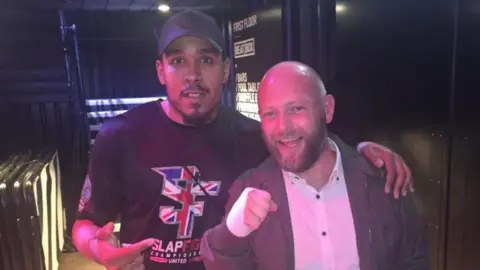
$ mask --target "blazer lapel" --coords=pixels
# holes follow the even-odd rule
[[[277,204],[278,210],[274,213],[270,213],[274,219],[280,223],[285,240],[287,255],[286,260],[288,264],[284,269],[295,269],[294,243],[293,232],[287,195],[282,173],[280,169],[276,164],[276,162],[272,159],[271,166],[265,175],[265,179],[260,188],[270,193],[273,201]]]
[[[372,270],[373,268],[370,224],[368,196],[368,193],[366,185],[366,178],[369,173],[369,167],[365,160],[356,152],[348,146],[338,139],[334,139],[338,146],[342,155],[342,162],[344,170],[345,178],[354,224],[356,234],[357,248],[360,260],[360,269]]]
[[[348,192],[356,234],[357,248],[360,260],[360,269],[370,270],[374,270],[373,253],[371,243],[371,238],[369,210],[368,195],[366,184],[366,178],[373,173],[368,163],[359,154],[333,134],[328,134],[338,146],[342,156],[342,162],[344,170],[346,184]],[[280,223],[285,241],[287,253],[287,264],[284,269],[290,270],[295,268],[294,240],[287,194],[281,170],[277,165],[274,158],[270,157],[264,175],[260,188],[267,191],[271,194],[273,201],[278,205],[278,211],[270,214]]]

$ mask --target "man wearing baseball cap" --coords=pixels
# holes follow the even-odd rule
[[[80,253],[110,269],[187,269],[192,270],[205,269],[200,256],[200,241],[204,231],[219,224],[224,214],[224,206],[228,198],[228,191],[233,181],[246,170],[257,166],[269,155],[263,141],[259,123],[242,115],[232,108],[220,106],[221,93],[230,71],[230,61],[225,56],[225,43],[221,30],[212,17],[198,11],[187,10],[171,16],[157,34],[158,48],[157,73],[159,80],[167,89],[167,100],[147,103],[109,120],[101,128],[95,141],[73,231],[74,243]],[[379,167],[385,165],[391,177],[388,188],[396,177],[395,194],[411,184],[409,170],[396,154],[378,144],[368,143],[360,152]],[[120,240],[113,235],[113,222],[120,214],[121,220]]]

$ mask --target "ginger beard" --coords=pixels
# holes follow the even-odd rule
[[[293,126],[286,128],[284,132],[272,134],[268,137],[264,132],[263,134],[265,142],[271,153],[275,158],[278,163],[283,170],[294,173],[300,173],[309,169],[319,158],[324,149],[327,136],[327,126],[324,112],[317,122],[319,124],[310,131]]]

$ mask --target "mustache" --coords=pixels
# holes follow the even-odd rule
[[[284,131],[276,134],[275,139],[278,140],[292,139],[294,138],[301,137],[301,132],[297,130],[289,128],[288,128]]]
[[[199,84],[188,84],[190,85],[186,85],[181,91],[181,94],[185,94],[185,92],[190,91],[198,91],[206,93],[208,92],[208,89]]]

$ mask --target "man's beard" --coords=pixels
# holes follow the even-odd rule
[[[195,113],[187,114],[180,109],[181,107],[177,102],[171,101],[170,102],[175,110],[182,116],[183,123],[187,125],[196,126],[200,126],[210,122],[214,119],[214,114],[216,109],[218,108],[219,104],[214,104],[211,109],[202,112],[202,104],[198,103],[193,103],[192,105]]]
[[[220,100],[209,105],[207,100],[203,100],[203,102],[194,102],[190,104],[188,109],[189,111],[193,109],[192,113],[187,114],[183,108],[182,110],[181,98],[188,98],[187,91],[193,91],[202,92],[207,96],[211,90],[206,87],[199,84],[188,84],[183,87],[180,93],[179,99],[172,99],[168,97],[168,89],[167,92],[167,98],[169,102],[176,111],[181,115],[183,123],[187,125],[196,126],[200,126],[210,122],[215,118],[215,113],[218,108],[220,104]]]
[[[325,116],[320,119],[320,123],[317,129],[312,133],[307,136],[302,136],[305,144],[301,152],[297,154],[293,154],[285,156],[284,157],[278,148],[278,142],[271,140],[267,143],[270,152],[275,158],[278,163],[283,170],[294,173],[300,173],[310,169],[319,158],[325,147],[327,135],[327,129]],[[287,131],[284,136],[287,137],[294,135],[295,131]]]

